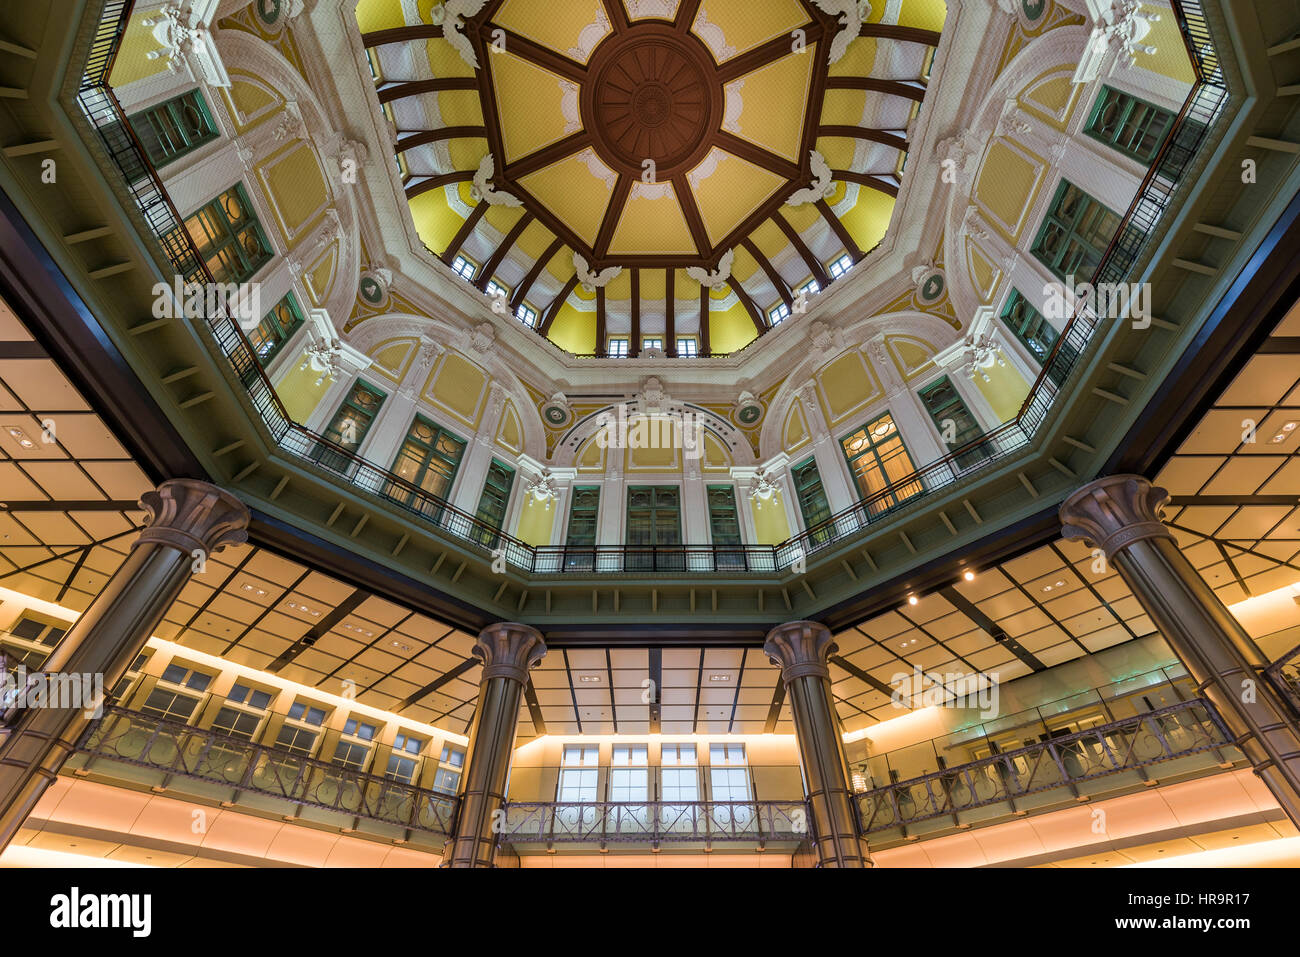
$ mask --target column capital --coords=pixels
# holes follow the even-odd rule
[[[207,556],[228,546],[246,543],[250,514],[248,508],[230,492],[206,482],[190,479],[173,479],[164,482],[155,489],[142,494],[139,501],[147,513],[148,522],[135,541],[136,545],[148,543],[173,547],[189,555],[197,549]]]
[[[1173,534],[1160,518],[1160,513],[1171,496],[1165,489],[1155,486],[1147,478],[1137,475],[1116,475],[1098,479],[1075,492],[1062,503],[1060,510],[1063,538],[1078,539],[1100,548],[1107,558],[1134,542],[1159,537],[1174,538]]]
[[[512,622],[501,622],[489,626],[481,631],[471,652],[484,663],[483,679],[498,677],[512,678],[522,684],[526,683],[529,671],[537,665],[547,652],[541,633],[530,626]]]
[[[789,682],[795,678],[810,675],[829,678],[828,656],[838,649],[829,629],[820,623],[811,621],[794,621],[777,626],[769,632],[764,645],[764,650],[773,664],[779,665],[782,670],[782,681]]]

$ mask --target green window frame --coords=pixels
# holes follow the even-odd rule
[[[361,380],[357,380],[336,411],[324,433],[324,438],[354,454],[364,440],[386,398],[386,394]],[[356,465],[349,456],[328,445],[322,444],[317,446],[313,454],[315,461],[334,471],[347,472]]]
[[[594,571],[597,539],[601,487],[597,485],[582,485],[573,488],[565,542],[566,546],[565,565],[567,569]]]
[[[304,321],[301,310],[294,295],[291,291],[275,305],[249,335],[250,344],[261,366],[267,367]]]
[[[658,548],[682,545],[681,514],[681,490],[676,486],[630,486],[628,490],[626,544],[630,550],[626,557],[626,570],[679,570],[684,568],[684,553],[675,551],[660,555]]]
[[[1120,216],[1067,180],[1061,180],[1032,248],[1033,254],[1059,278],[1074,277],[1076,282],[1090,281],[1121,222]]]
[[[196,88],[155,106],[129,116],[128,120],[151,162],[157,167],[161,167],[218,138],[220,134],[201,91]]]
[[[955,427],[953,441],[944,443],[951,452],[981,437],[984,433],[976,418],[960,395],[949,377],[946,376],[918,390],[918,396],[943,439],[945,432],[945,422],[952,421]],[[987,460],[991,454],[985,446],[979,446],[962,453],[957,458],[958,467],[966,468]]]
[[[896,424],[889,412],[885,411],[862,427],[841,438],[840,443],[860,499],[873,501],[867,506],[869,515],[874,516],[885,512],[924,490],[923,482],[917,480],[893,489],[884,495],[877,494],[914,472],[915,464],[902,439]]]
[[[742,545],[742,538],[734,486],[729,485],[707,485],[706,492],[709,513],[711,537],[713,545]]]
[[[474,539],[485,546],[494,548],[499,539],[499,533],[504,523],[515,476],[515,469],[493,458],[489,467],[475,517],[495,531],[480,529],[475,530]]]
[[[1132,95],[1104,85],[1096,100],[1085,131],[1091,137],[1144,164],[1151,164],[1174,122],[1175,114]]]
[[[421,415],[416,415],[400,448],[394,459],[391,470],[394,474],[436,497],[444,500],[448,499],[466,447],[466,441]],[[415,498],[415,493],[399,487],[390,493],[397,499],[408,502]]]
[[[273,251],[260,225],[242,184],[237,183],[185,219],[185,227],[216,282],[246,282],[273,257]]]
[[[830,505],[814,458],[809,458],[791,469],[796,498],[806,529],[810,529],[831,517]],[[830,529],[822,529],[812,534],[813,544],[822,544],[830,540]]]
[[[1060,337],[1060,333],[1018,290],[1013,288],[1000,317],[1007,329],[1033,356],[1041,367]],[[1060,356],[1048,369],[1048,376],[1054,384],[1060,387],[1077,357],[1077,350],[1066,344],[1061,347]]]

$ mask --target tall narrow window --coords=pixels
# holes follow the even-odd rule
[[[717,570],[746,569],[746,556],[743,547],[734,486],[726,485],[709,485],[706,490],[711,536]],[[721,546],[737,546],[727,550]]]
[[[1088,134],[1146,165],[1152,161],[1174,121],[1174,114],[1109,86],[1103,86],[1086,129]]]
[[[600,486],[578,486],[574,488],[567,531],[565,560],[566,568],[578,570],[594,570],[600,495]]]
[[[227,696],[226,703],[218,712],[212,723],[213,730],[249,741],[253,740],[271,702],[272,696],[269,692],[255,689],[241,683],[235,683]]]
[[[735,830],[751,827],[757,824],[754,807],[748,803],[752,798],[744,744],[727,743],[710,745],[710,765],[711,817],[715,825]]]
[[[599,772],[599,752],[596,746],[565,746],[562,753],[560,772],[556,799],[558,803],[592,803],[597,800]]]
[[[981,436],[984,432],[948,377],[945,377],[919,391],[920,398],[950,452],[961,448]],[[978,446],[961,453],[957,458],[957,466],[964,469],[988,460],[990,453],[986,446]]]
[[[625,337],[612,337],[608,339],[607,348],[607,355],[610,357],[627,357],[629,353],[630,340]]]
[[[672,546],[681,546],[680,490],[674,486],[631,486],[628,491],[626,570],[680,570],[684,568],[684,555]]]
[[[494,547],[499,539],[498,533],[504,524],[515,473],[513,469],[494,459],[490,465],[476,513],[477,518],[496,532],[486,529],[478,529],[475,533],[475,540],[487,547]]]
[[[385,774],[387,778],[409,784],[415,781],[419,757],[424,744],[423,740],[404,734],[398,734],[396,736]]]
[[[291,707],[284,723],[277,736],[276,746],[299,755],[310,756],[315,748],[320,731],[327,714],[326,709],[298,699]]]
[[[466,446],[465,441],[420,416],[416,416],[394,462],[392,470],[396,475],[440,499],[447,499]],[[396,487],[389,494],[407,504],[412,504],[416,497],[414,492]]]
[[[474,262],[463,256],[458,255],[453,259],[452,270],[468,281],[473,281],[479,267]]]
[[[1019,291],[1013,289],[1001,316],[1002,321],[1013,335],[1019,340],[1041,365],[1050,354],[1060,335],[1048,320],[1031,305]],[[1067,343],[1060,348],[1058,355],[1049,368],[1048,377],[1059,387],[1073,367],[1079,353]]]
[[[369,759],[372,744],[378,732],[378,726],[350,717],[345,724],[342,734],[335,748],[334,762],[357,771],[364,771]]]
[[[609,800],[616,802],[632,802],[643,803],[649,800],[647,745],[617,745],[613,747],[609,784]]]
[[[263,367],[267,366],[304,321],[300,309],[292,291],[276,304],[249,335],[250,343],[259,362]]]
[[[439,761],[439,767],[433,783],[433,789],[444,793],[453,795],[457,793],[463,770],[465,755],[465,750],[449,745],[443,745]]]
[[[677,354],[680,357],[694,357],[698,356],[698,341],[695,337],[687,336],[680,336],[676,338]]]
[[[841,443],[861,499],[868,501],[868,513],[873,516],[882,513],[924,490],[920,481],[913,481],[892,487],[915,471],[914,464],[904,445],[892,416],[886,413],[843,439]]]
[[[792,469],[796,496],[806,529],[811,529],[830,518],[831,512],[828,500],[814,459],[810,458]],[[831,531],[828,527],[813,532],[811,539],[812,544],[820,545],[830,541]]]
[[[1033,253],[1062,280],[1073,275],[1077,284],[1090,281],[1121,221],[1121,217],[1066,180],[1062,179],[1032,249]]]
[[[148,157],[155,166],[160,167],[215,139],[219,134],[200,89],[194,89],[158,105],[132,115],[128,119]]]
[[[236,184],[187,218],[185,227],[207,265],[215,281],[242,283],[252,278],[272,257],[273,251],[262,230],[242,185]]]
[[[699,780],[695,744],[663,744],[661,754],[661,799],[666,802],[695,802],[699,800]]]
[[[359,448],[381,407],[386,397],[382,392],[358,380],[340,406],[324,433],[325,437],[350,454]],[[348,472],[354,465],[350,457],[342,452],[322,444],[317,447],[313,456],[317,462],[335,471]]]

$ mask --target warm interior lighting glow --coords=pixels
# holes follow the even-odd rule
[[[919,600],[915,595],[908,596],[908,604],[914,606],[918,604]]]
[[[968,582],[974,581],[975,577],[975,572],[968,570],[963,573],[963,579]]]
[[[1216,849],[1119,866],[1123,868],[1228,868],[1251,867],[1300,867],[1300,836],[1258,842]]]

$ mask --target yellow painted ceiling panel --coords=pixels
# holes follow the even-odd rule
[[[516,248],[534,261],[542,256],[555,238],[554,234],[538,220],[534,220],[523,232],[516,241]]]
[[[390,29],[406,25],[402,0],[360,0],[356,6],[356,17],[360,33],[365,33],[383,29]]]
[[[440,35],[439,35],[426,43],[426,54],[433,76],[438,78],[453,77],[471,77],[476,75],[476,70]]]
[[[799,53],[792,53],[727,85],[725,92],[727,102],[726,115],[733,116],[738,101],[740,106],[737,124],[729,130],[747,140],[795,162],[800,160],[799,154],[813,68],[816,63],[816,45]],[[850,122],[855,122],[862,117],[860,113]]]
[[[417,233],[424,244],[431,249],[439,251],[445,250],[465,220],[448,203],[446,192],[452,186],[426,192],[410,200],[409,204]]]
[[[610,252],[614,254],[680,254],[695,255],[697,251],[672,183],[665,183],[648,186],[639,182],[633,185],[611,241]]]
[[[852,169],[856,146],[856,141],[848,137],[818,137],[815,149],[822,154],[832,169]]]
[[[797,207],[783,206],[776,215],[782,215],[798,232],[802,233],[808,230],[815,224],[822,221],[822,215],[815,204],[805,204]]]
[[[876,38],[862,37],[851,42],[844,56],[829,68],[829,76],[872,76],[877,56],[878,45]]]
[[[523,215],[525,210],[521,207],[510,207],[502,205],[494,205],[489,208],[483,218],[493,228],[504,234],[509,232]]]
[[[726,311],[710,311],[710,326],[711,348],[716,353],[730,353],[742,348],[755,338],[757,333],[749,313],[741,303],[738,302]]]
[[[454,91],[445,91],[438,94],[437,105],[444,126],[471,125],[475,126],[482,125],[484,121],[478,92],[471,90],[458,90]]]
[[[796,0],[707,0],[701,6],[691,31],[709,46],[718,62],[724,62],[782,34],[790,34],[794,29],[808,24],[810,20],[807,10]]]
[[[764,201],[786,182],[776,174],[714,147],[697,168],[687,174],[708,234],[713,243],[719,243]]]
[[[595,313],[579,311],[566,302],[560,309],[552,326],[549,331],[549,339],[561,348],[573,353],[586,354],[595,352]]]
[[[666,275],[664,271],[653,269],[642,269],[640,276],[640,283],[642,299],[648,301],[656,301],[665,299],[666,289]]]
[[[520,184],[569,226],[580,237],[589,244],[594,243],[611,196],[616,174],[601,161],[592,149],[587,149],[523,178]]]
[[[593,49],[612,29],[601,0],[572,0],[566,3],[542,2],[535,0],[506,0],[492,19],[498,25],[583,63],[587,62]]]
[[[828,89],[826,93],[820,123],[824,125],[859,125],[862,121],[866,106],[866,92],[857,90]]]
[[[903,0],[897,21],[900,25],[938,31],[942,30],[946,17],[946,3],[942,0]]]
[[[758,248],[769,260],[789,245],[788,241],[783,232],[770,220],[766,220],[750,234],[750,238]]]
[[[749,252],[742,247],[736,246],[735,251],[735,257],[732,268],[732,276],[739,282],[743,284],[758,271],[759,267],[757,262]]]
[[[551,72],[513,55],[508,51],[492,57],[489,65],[502,131],[503,143],[508,162],[513,162],[561,139],[580,128],[578,120],[578,86]],[[566,119],[566,109],[570,112],[571,119]]]
[[[989,149],[987,157],[982,167],[975,194],[983,206],[1000,222],[1014,228],[1020,221],[1023,212],[1036,185],[1039,169],[1035,164],[1000,141],[995,140]]]
[[[449,155],[454,169],[461,170],[476,170],[482,158],[488,151],[488,143],[485,137],[456,138],[449,142]]]

